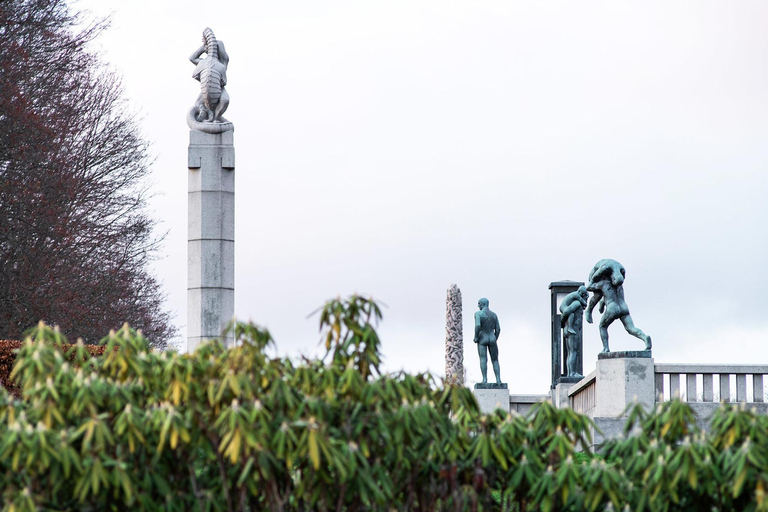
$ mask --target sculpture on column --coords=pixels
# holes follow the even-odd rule
[[[464,381],[463,352],[463,330],[462,307],[462,298],[460,290],[457,285],[452,284],[447,292],[446,309],[446,329],[445,352],[445,377],[446,383],[462,385]]]
[[[626,273],[625,268],[616,260],[604,259],[597,262],[590,273],[587,290],[593,292],[585,313],[587,323],[593,323],[592,312],[595,306],[599,304],[599,310],[602,315],[599,324],[599,330],[603,346],[602,354],[610,353],[607,329],[615,319],[620,319],[629,334],[638,338],[645,342],[645,350],[650,350],[652,346],[651,337],[635,326],[624,298],[623,284]]]
[[[568,355],[566,362],[567,377],[583,377],[576,369],[579,355],[582,349],[580,341],[580,335],[583,323],[583,312],[588,304],[589,294],[585,286],[580,286],[577,291],[572,292],[566,296],[561,304],[559,309],[561,313],[561,326],[563,330],[563,335],[568,351]]]
[[[497,384],[501,384],[497,341],[500,334],[500,327],[497,315],[489,309],[489,301],[485,298],[481,298],[478,302],[479,311],[475,312],[475,333],[473,341],[478,345],[478,349],[482,378],[482,384],[487,384],[487,358],[489,352],[492,363]]]
[[[187,116],[187,122],[190,128],[208,133],[219,133],[234,129],[233,124],[222,116],[229,104],[229,96],[225,88],[227,81],[226,75],[229,58],[222,41],[218,41],[210,28],[206,28],[203,32],[203,45],[190,56],[190,61],[196,65],[192,77],[200,82],[201,92]]]

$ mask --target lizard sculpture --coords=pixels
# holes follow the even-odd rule
[[[226,74],[229,58],[222,41],[218,41],[210,28],[206,28],[203,32],[203,45],[190,56],[190,61],[196,65],[192,77],[200,82],[201,92],[187,117],[187,123],[192,129],[210,133],[219,133],[235,129],[233,124],[222,117],[229,104],[229,96],[225,88],[227,81]]]

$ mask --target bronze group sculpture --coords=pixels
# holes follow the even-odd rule
[[[489,309],[489,301],[485,298],[481,298],[478,302],[479,311],[475,312],[475,332],[473,341],[477,344],[482,376],[482,384],[487,384],[487,357],[489,352],[490,355],[497,384],[501,385],[500,372],[498,360],[498,347],[497,343],[500,333],[500,327],[497,315]]]
[[[589,294],[585,286],[580,286],[577,291],[572,292],[565,297],[559,308],[561,315],[561,326],[563,330],[563,334],[568,350],[568,354],[566,362],[567,377],[583,377],[576,369],[579,353],[582,350],[579,342],[579,336],[582,329],[583,319],[583,311],[587,307],[588,303]]]
[[[620,319],[626,330],[629,334],[638,338],[645,342],[645,350],[650,350],[652,346],[651,338],[638,328],[634,324],[624,297],[623,285],[626,273],[625,269],[617,260],[607,259],[599,260],[590,273],[587,290],[593,293],[586,310],[585,316],[588,323],[593,323],[592,312],[595,306],[599,304],[599,310],[602,315],[599,324],[599,330],[603,346],[602,355],[610,352],[609,345],[608,328],[615,320]]]

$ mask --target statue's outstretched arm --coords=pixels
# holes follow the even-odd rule
[[[206,52],[206,48],[205,45],[203,45],[195,51],[190,57],[189,59],[193,64],[197,65],[202,59],[200,58],[202,54]]]
[[[601,300],[603,296],[601,291],[599,289],[595,290],[590,290],[594,292],[590,299],[590,300],[585,313],[585,317],[588,323],[592,323],[592,312],[597,303]]]

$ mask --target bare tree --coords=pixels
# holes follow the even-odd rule
[[[16,338],[40,320],[59,325],[69,337],[81,337],[92,344],[127,320],[161,348],[176,333],[163,306],[164,296],[156,279],[149,272],[149,263],[157,253],[162,237],[155,234],[155,221],[147,214],[148,178],[151,161],[146,140],[142,138],[135,118],[127,108],[119,80],[87,46],[105,27],[104,21],[87,24],[61,0],[13,0],[0,3],[0,337]]]

